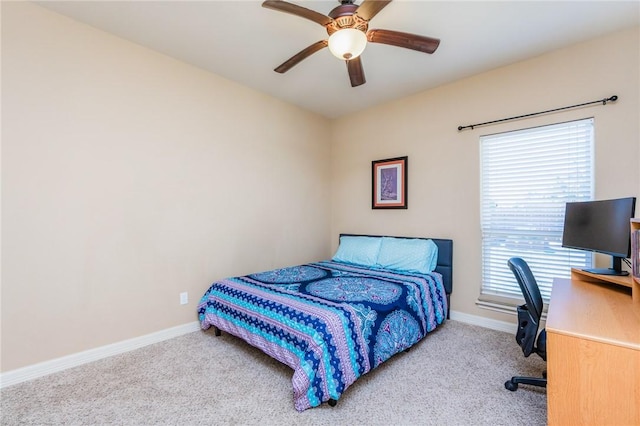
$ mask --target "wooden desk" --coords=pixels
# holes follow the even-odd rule
[[[548,379],[547,392],[549,425],[640,425],[640,307],[633,303],[629,289],[616,285],[577,280],[575,274],[573,280],[559,279],[554,280],[546,325],[547,339],[547,363]]]

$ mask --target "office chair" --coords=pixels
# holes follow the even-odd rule
[[[518,328],[516,334],[516,341],[521,347],[525,357],[528,357],[531,353],[535,353],[546,361],[546,331],[543,329],[538,335],[539,324],[543,309],[543,300],[537,283],[527,263],[522,258],[514,257],[508,260],[508,265],[515,276],[521,289],[525,300],[525,304],[517,307],[518,319]],[[505,388],[511,391],[516,391],[519,383],[543,387],[547,386],[546,370],[541,378],[533,377],[514,376],[509,380],[505,382]]]

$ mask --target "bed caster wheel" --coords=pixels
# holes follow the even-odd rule
[[[333,399],[329,399],[328,402],[327,402],[329,406],[334,407],[336,406],[337,402],[337,400]]]
[[[507,390],[512,391],[516,391],[518,388],[518,384],[513,382],[511,380],[507,380],[504,385]]]

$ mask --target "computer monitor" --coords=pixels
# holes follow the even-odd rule
[[[627,271],[622,271],[622,259],[630,257],[630,219],[635,216],[636,197],[582,202],[570,202],[566,203],[562,243],[563,247],[590,251],[610,255],[612,259],[610,268],[592,269],[586,269],[585,271],[597,274],[610,275],[628,275]]]

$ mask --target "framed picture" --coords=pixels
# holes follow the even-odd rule
[[[407,178],[408,156],[400,157],[382,160],[372,161],[372,209],[407,209]]]

